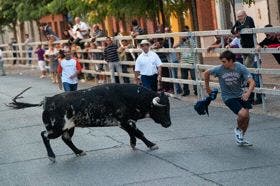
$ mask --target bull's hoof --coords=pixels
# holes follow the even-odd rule
[[[56,161],[55,157],[50,157],[49,155],[48,159],[52,162],[50,163],[55,163]]]
[[[148,148],[150,148],[150,150],[156,150],[160,148],[155,144],[156,145],[154,145]]]
[[[76,154],[77,157],[84,156],[86,155],[86,152],[84,151],[79,152],[81,153]]]

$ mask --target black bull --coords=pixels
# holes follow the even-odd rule
[[[55,162],[55,155],[48,140],[57,138],[61,136],[66,145],[70,147],[77,156],[84,155],[84,151],[77,148],[73,143],[71,139],[74,133],[74,127],[102,127],[115,126],[119,125],[122,129],[126,131],[130,137],[130,146],[134,149],[136,145],[136,137],[145,143],[147,147],[153,150],[158,148],[156,144],[150,141],[144,136],[143,132],[138,129],[135,124],[137,120],[147,117],[151,118],[156,122],[167,128],[171,125],[170,116],[170,106],[168,97],[162,93],[159,94],[149,90],[141,86],[130,84],[106,84],[87,89],[71,92],[67,92],[50,97],[46,97],[41,104],[32,104],[15,101],[24,91],[13,99],[13,102],[8,106],[18,109],[43,105],[42,119],[47,131],[42,131],[41,135],[47,151],[50,160]]]

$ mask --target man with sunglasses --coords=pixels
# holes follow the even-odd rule
[[[205,81],[205,86],[207,93],[211,94],[211,90],[209,84],[210,79],[210,75],[213,75],[219,79],[219,83],[221,88],[221,95],[223,100],[227,107],[237,115],[237,126],[234,130],[236,141],[237,144],[241,146],[253,146],[249,142],[244,139],[244,136],[249,124],[249,109],[253,109],[250,101],[248,101],[250,95],[255,87],[255,83],[250,73],[246,67],[240,63],[235,61],[235,54],[230,51],[225,51],[219,56],[222,65],[217,66],[210,69],[206,71],[204,75]],[[246,84],[249,84],[248,90],[244,91],[244,88]]]

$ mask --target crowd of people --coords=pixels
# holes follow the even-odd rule
[[[56,33],[52,31],[51,27],[47,24],[42,24],[40,28],[43,34],[49,43],[47,50],[40,44],[36,49],[30,44],[32,40],[28,34],[25,35],[26,38],[24,43],[29,59],[27,64],[31,64],[31,55],[37,54],[39,67],[41,72],[40,78],[45,78],[49,75],[53,83],[59,83],[58,69],[60,62],[59,57],[65,49],[71,51],[72,56],[80,65],[83,68],[87,70],[93,69],[99,72],[110,71],[110,82],[125,83],[141,83],[152,89],[178,94],[185,96],[192,94],[197,96],[197,86],[193,84],[192,93],[188,84],[160,82],[161,76],[166,77],[178,78],[179,76],[183,79],[196,79],[196,74],[193,65],[198,62],[198,57],[195,52],[191,50],[197,48],[197,42],[194,36],[181,37],[179,42],[175,43],[173,37],[169,37],[146,40],[122,40],[115,42],[112,38],[107,36],[106,31],[100,29],[99,25],[94,24],[91,28],[77,16],[74,20],[74,24],[68,23],[63,33],[63,38],[59,38]],[[223,37],[215,35],[216,41],[206,49],[210,53],[213,49],[222,47],[229,48],[255,48],[253,34],[240,34],[241,30],[245,28],[255,28],[254,20],[249,16],[247,16],[245,11],[240,11],[236,14],[238,19],[232,29],[232,35]],[[280,46],[280,33],[266,33],[266,38],[256,46],[258,49],[264,47],[272,48]],[[256,59],[253,54],[235,54],[237,61],[250,68],[256,67]],[[109,82],[107,76],[101,73],[97,75],[79,73],[78,77],[82,80],[96,78],[98,83]],[[131,22],[131,30],[130,35],[134,38],[139,35],[146,34],[146,31],[138,23],[136,19]],[[160,67],[158,60],[162,63],[184,63],[189,64],[190,68],[181,68],[181,69]],[[189,52],[182,52],[178,53],[174,52],[167,53],[159,52],[151,52],[161,48],[187,48],[191,49]],[[93,60],[103,60],[107,62],[108,66],[103,64],[93,65],[89,63],[80,63],[82,59]],[[136,61],[136,65],[135,69],[127,65],[120,65],[120,61]],[[170,27],[163,28],[159,26],[155,33],[168,33],[172,32]],[[134,82],[131,78],[125,77],[120,77],[120,73],[127,73],[134,71],[135,75]],[[132,48],[142,48],[142,54],[129,52]],[[142,63],[143,58],[148,57],[143,61],[150,61],[153,65],[145,67]],[[273,54],[277,62],[280,64],[280,54]],[[185,26],[182,32],[190,32],[189,26]],[[67,40],[67,43],[59,44],[60,39]],[[106,37],[105,41],[100,41],[96,38]],[[258,102],[261,102],[261,95],[257,95]],[[256,83],[259,75],[254,75]],[[123,33],[116,33],[115,36],[119,35],[123,36]],[[14,52],[13,54],[15,58],[18,55]],[[119,77],[114,76],[116,71]],[[266,25],[266,27],[272,27],[272,25]],[[148,68],[144,72],[142,68]],[[95,49],[100,49],[97,53]],[[16,60],[12,63],[16,65]],[[87,38],[87,42],[83,41]],[[146,76],[152,76],[147,78]]]

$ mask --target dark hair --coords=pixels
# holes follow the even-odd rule
[[[231,61],[235,62],[235,54],[228,50],[227,50],[223,52],[222,52],[219,57],[220,60],[224,58],[226,58],[228,60],[233,60]]]
[[[132,19],[132,26],[138,26],[138,22],[135,18],[133,21]]]

